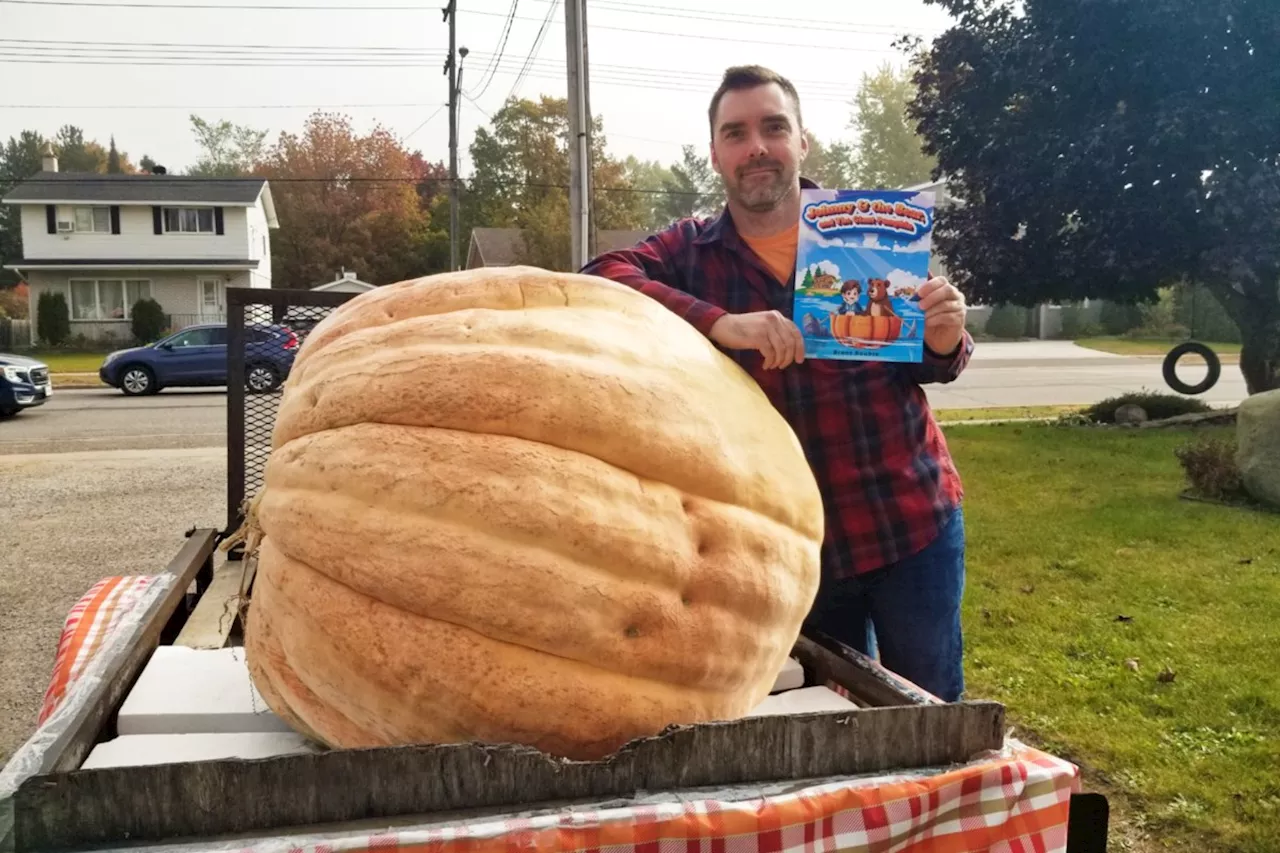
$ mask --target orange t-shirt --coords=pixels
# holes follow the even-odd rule
[[[796,262],[798,239],[798,223],[775,234],[765,237],[741,237],[760,258],[769,270],[773,272],[779,283],[785,285],[793,274]]]

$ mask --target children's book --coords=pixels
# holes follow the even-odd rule
[[[918,290],[928,279],[934,218],[934,193],[928,192],[842,189],[803,189],[793,316],[804,337],[806,358],[898,362],[921,362],[923,355],[924,315],[919,306]]]

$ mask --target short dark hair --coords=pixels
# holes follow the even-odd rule
[[[743,90],[777,83],[791,100],[795,109],[799,129],[803,128],[799,95],[794,85],[785,77],[770,69],[757,65],[731,66],[724,74],[722,81],[712,97],[708,113],[711,135],[714,140],[716,116],[721,100],[726,92]]]

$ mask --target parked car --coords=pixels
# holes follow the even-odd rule
[[[98,372],[103,382],[130,395],[153,394],[170,387],[201,387],[226,385],[230,382],[226,324],[202,324],[187,327],[157,342],[108,354]],[[290,372],[299,344],[298,336],[286,325],[254,325],[245,328],[245,369],[243,381],[249,392],[260,393],[279,388]]]
[[[45,404],[52,394],[52,385],[48,365],[32,358],[10,354],[0,353],[0,417],[10,417],[25,409]]]

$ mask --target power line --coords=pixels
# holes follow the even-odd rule
[[[342,52],[357,52],[425,54],[444,54],[444,49],[424,49],[420,47],[407,47],[380,45],[300,45],[227,43],[156,42],[132,42],[73,40],[56,40],[21,38],[0,38],[0,43],[23,45],[34,47],[71,45],[88,49],[134,49],[163,48],[228,50],[239,52],[263,50],[293,52],[305,51]]]
[[[551,0],[547,13],[542,21],[541,26],[526,58],[523,66],[506,99],[507,101],[516,94],[522,84],[531,65],[540,49],[545,38],[545,34],[560,0]]]
[[[446,177],[381,177],[359,176],[309,177],[273,177],[267,175],[249,178],[206,178],[176,175],[157,176],[160,180],[200,182],[210,181],[256,183],[263,181],[276,184],[336,183],[341,184],[386,183],[408,183],[416,185],[427,183],[449,183],[450,179]],[[458,182],[473,190],[522,188],[533,189],[569,189],[569,184],[516,181],[498,181],[480,182],[473,179],[459,178]],[[690,196],[698,193],[670,190],[629,187],[597,187],[596,192],[667,196]],[[97,177],[76,175],[75,184],[117,183],[123,179],[139,177],[126,175],[110,177]],[[20,182],[20,185],[35,184],[54,184],[65,186],[68,181],[48,178],[31,178]]]
[[[179,4],[167,3],[107,2],[86,2],[82,0],[0,0],[0,4],[53,7],[71,7],[111,9],[128,8],[155,10],[183,10],[196,9],[219,10],[310,11],[395,11],[418,12],[435,11],[434,7],[423,6],[339,5],[281,5],[257,4],[188,3]]]
[[[591,23],[592,30],[604,30],[678,38],[695,39],[701,41],[717,41],[744,44],[757,44],[775,47],[791,47],[802,48],[812,51],[840,51],[874,53],[899,53],[894,48],[884,48],[857,47],[845,45],[832,45],[782,42],[774,40],[760,40],[746,39],[734,36],[717,36],[698,33],[688,33],[673,31],[656,31]],[[505,13],[489,12],[473,10],[467,14],[475,15],[498,16]],[[518,17],[519,20],[537,21],[538,18]],[[0,2],[9,2],[9,0],[0,0]]]
[[[401,142],[405,143],[419,131],[429,123],[444,109],[449,105],[447,104],[442,104],[433,112],[420,124],[402,138]]]
[[[299,64],[293,57],[261,53],[248,62],[234,54],[222,55],[214,45],[178,45],[200,55],[193,56],[186,52],[135,50],[120,43],[114,43],[107,55],[95,56],[86,48],[65,49],[52,47],[18,46],[0,60],[18,64],[59,60],[72,64],[203,66],[231,67],[254,64],[270,67],[288,67]],[[600,64],[592,67],[602,80],[612,77],[614,82],[641,82],[658,84],[676,91],[703,91],[700,81],[713,88],[718,78],[710,72],[623,65]],[[433,63],[429,58],[397,57],[384,61],[367,61],[361,58],[322,58],[302,62],[304,66],[370,67],[377,68],[424,67]],[[531,72],[554,71],[558,80],[560,72],[558,63],[526,57],[519,72],[504,69],[512,64],[504,57],[492,63],[494,74],[503,73],[529,76]],[[827,95],[845,99],[848,88],[844,85],[827,81],[795,80],[811,97]]]
[[[512,2],[496,54],[496,59],[492,58],[482,75],[481,80],[482,87],[474,95],[475,99],[481,97],[488,88],[494,78],[494,73],[498,65],[502,60],[515,17],[519,0],[512,0]],[[470,99],[472,95],[466,95]]]
[[[207,110],[258,109],[284,110],[291,109],[394,108],[418,108],[443,107],[443,105],[428,103],[358,103],[336,104],[218,104],[193,105],[183,104],[160,105],[116,104],[102,104],[0,104],[0,109],[82,110],[87,109],[128,110],[180,110],[184,111]]]
[[[888,24],[884,25],[856,24],[838,21],[807,19],[739,12],[719,13],[700,10],[693,14],[686,8],[639,3],[620,2],[620,0],[591,0],[593,8],[630,14],[715,22],[811,30],[816,28],[828,32],[842,32],[872,35],[892,35],[905,32],[925,35],[941,31]],[[536,0],[536,2],[550,2],[550,0]]]

